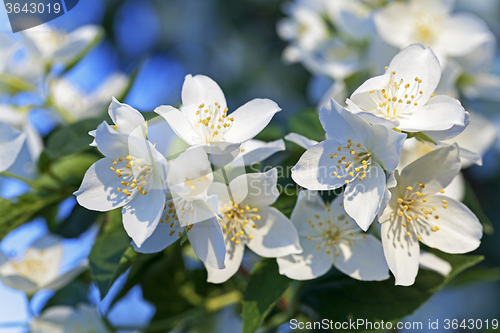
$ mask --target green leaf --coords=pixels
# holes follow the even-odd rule
[[[101,300],[105,297],[114,281],[123,273],[128,269],[134,260],[136,254],[130,245],[131,240],[122,226],[121,218],[121,209],[117,209],[106,214],[107,221],[107,225],[97,239],[93,247],[89,256],[89,264],[92,278],[99,289],[101,294]]]
[[[63,305],[68,306],[76,307],[80,303],[89,303],[88,294],[89,286],[80,279],[76,279],[69,284],[64,287],[56,292],[47,302],[44,306],[43,310],[53,306]]]
[[[3,239],[7,233],[32,219],[32,218],[44,208],[54,204],[62,200],[65,196],[59,193],[54,193],[42,195],[35,193],[28,193],[19,196],[13,200],[9,200],[0,198],[0,239]]]
[[[92,148],[88,145],[94,140],[88,133],[88,132],[97,128],[97,126],[104,120],[101,118],[92,118],[79,121],[68,126],[55,130],[48,138],[45,152],[49,158],[54,160],[58,158],[66,156]]]
[[[483,226],[483,231],[485,234],[492,235],[494,232],[494,227],[491,221],[484,212],[481,206],[480,201],[477,197],[469,183],[465,181],[466,185],[465,190],[465,195],[463,201],[464,204],[469,207],[479,220]]]
[[[100,158],[95,154],[87,153],[81,153],[79,154],[75,154],[63,157],[59,159],[50,165],[50,173],[63,183],[69,186],[79,187],[86,172],[90,167],[94,163]]]
[[[99,212],[89,210],[77,204],[75,205],[70,214],[70,215],[61,222],[57,224],[55,229],[53,232],[60,235],[65,238],[74,238],[78,237],[92,226],[96,221],[100,214]]]
[[[451,255],[432,250],[432,252],[452,264],[452,270],[449,276],[445,278],[435,272],[420,269],[415,282],[411,287],[395,286],[394,277],[384,281],[359,281],[344,275],[333,278],[330,274],[304,284],[300,298],[302,303],[314,309],[320,317],[339,322],[345,321],[351,318],[362,318],[368,321],[375,322],[382,320],[387,321],[397,320],[411,314],[430,297],[448,283],[457,275],[466,269],[477,264],[485,258],[480,256]]]
[[[306,109],[292,116],[289,121],[289,127],[290,131],[305,136],[310,139],[318,141],[321,141],[325,139],[325,132],[322,126],[318,115],[318,111],[314,109]]]
[[[287,277],[279,274],[278,267],[275,259],[265,259],[254,269],[250,275],[248,285],[243,298],[243,309],[242,313],[243,319],[243,333],[253,333],[257,331],[269,313],[277,302],[282,296],[289,286],[291,282]]]

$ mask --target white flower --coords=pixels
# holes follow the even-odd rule
[[[268,142],[257,140],[250,140],[243,142],[240,146],[240,148],[233,151],[228,154],[222,155],[211,155],[210,157],[211,161],[215,166],[228,168],[236,168],[240,167],[242,172],[244,173],[243,166],[248,166],[260,162],[269,157],[277,152],[285,150],[284,140],[280,139],[279,140]]]
[[[135,250],[144,253],[152,253],[161,251],[176,241],[185,232],[196,254],[206,265],[218,268],[224,268],[224,259],[226,252],[222,230],[217,219],[218,209],[217,196],[207,194],[207,190],[212,183],[213,179],[210,163],[205,152],[202,148],[192,148],[179,155],[176,159],[170,162],[170,168],[168,176],[170,195],[164,202],[160,222],[151,236],[142,244],[133,243]]]
[[[17,158],[25,142],[26,138],[26,134],[22,132],[15,129],[8,124],[0,122],[0,173],[8,169],[13,165]]]
[[[96,333],[107,333],[109,332],[100,316],[96,307],[90,306],[82,303],[75,308],[68,306],[57,306],[51,307],[46,310],[38,317],[33,319],[30,325],[31,331],[33,333],[73,333],[77,332]]]
[[[224,233],[225,247],[226,245],[225,269],[219,270],[207,266],[208,276],[208,282],[223,283],[236,273],[240,266],[246,246],[261,257],[278,257],[301,252],[297,231],[289,219],[274,207],[270,207],[280,195],[277,188],[277,169],[272,169],[265,173],[255,173],[239,176],[230,182],[230,193],[227,189],[227,185],[218,182],[211,185],[209,192],[218,196],[219,209],[223,216],[219,221]]]
[[[465,111],[459,101],[447,96],[432,96],[440,79],[441,71],[438,60],[430,49],[426,49],[422,45],[416,44],[409,46],[396,55],[386,69],[386,73],[368,80],[355,91],[347,102],[350,111],[361,115],[370,122],[384,125],[390,128],[397,128],[402,131],[413,132],[446,130],[455,125],[464,126]]]
[[[69,81],[65,79],[58,79],[51,82],[50,97],[56,108],[69,115],[75,120],[99,116],[102,114],[111,97],[122,93],[128,84],[128,80],[126,76],[122,74],[113,74],[102,83],[100,87],[90,94],[87,94],[80,90]]]
[[[74,193],[80,205],[90,210],[107,211],[122,207],[123,221],[125,230],[139,247],[152,233],[159,222],[165,201],[166,189],[166,176],[169,165],[165,159],[145,137],[144,123],[135,129],[130,127],[134,122],[128,123],[129,118],[116,117],[116,130],[105,122],[98,127],[95,133],[95,141],[98,148],[106,157],[93,164],[86,173],[79,190]],[[125,110],[129,111],[130,107],[126,106]],[[116,115],[122,115],[119,111]]]
[[[65,33],[57,30],[49,26],[45,25],[43,28],[39,27],[30,29],[20,33],[23,39],[25,46],[30,53],[39,60],[49,64],[57,62],[61,62],[68,63],[80,57],[84,52],[101,38],[102,34],[102,29],[94,25],[89,25],[83,26],[69,33]]]
[[[365,1],[359,0],[340,0],[330,1],[326,0],[325,4],[328,14],[333,24],[341,31],[356,39],[361,39],[369,37],[373,34],[373,23],[370,16],[372,11]]]
[[[291,219],[299,233],[300,243],[303,249],[302,253],[277,258],[280,273],[296,280],[305,280],[317,278],[329,271],[332,265],[345,274],[359,280],[384,280],[389,278],[389,270],[384,258],[381,242],[372,235],[363,233],[354,220],[347,215],[343,207],[343,195],[336,197],[329,205],[325,205],[321,197],[317,192],[307,191],[301,191],[292,214]]]
[[[187,74],[182,89],[182,104],[181,111],[171,106],[161,106],[155,109],[155,112],[164,117],[178,136],[191,146],[204,146],[210,154],[225,154],[238,148],[241,143],[253,138],[268,124],[276,112],[281,110],[276,103],[268,99],[255,99],[247,103],[228,115],[224,94],[216,82],[206,76],[200,75],[193,76]]]
[[[41,237],[32,243],[25,253],[21,260],[13,259],[9,260],[5,254],[0,251],[0,280],[6,285],[14,289],[21,290],[31,295],[42,289],[58,290],[66,285],[86,269],[87,264],[84,260],[78,267],[61,274],[60,269],[63,253],[63,249],[60,238],[51,235],[47,235]]]
[[[358,224],[363,230],[367,230],[379,211],[386,189],[387,177],[397,166],[399,155],[406,136],[379,125],[371,125],[358,115],[350,113],[333,100],[325,104],[320,112],[320,119],[327,136],[327,140],[320,142],[306,151],[292,171],[292,178],[300,185],[311,190],[329,190],[339,188],[346,184],[344,202],[345,210]]]
[[[296,2],[294,3],[289,3],[284,7],[284,11],[289,17],[279,20],[277,24],[277,33],[282,39],[291,43],[284,51],[283,56],[286,61],[291,62],[295,62],[299,60],[300,54],[314,51],[321,43],[328,39],[328,28],[325,22],[321,16],[321,6],[311,6],[311,4],[303,2]]]
[[[438,194],[450,183],[460,170],[460,160],[458,154],[458,148],[456,144],[437,149],[425,155],[404,168],[400,176],[396,175],[397,186],[390,190],[393,195],[383,215],[378,219],[381,224],[381,235],[385,256],[389,266],[396,279],[396,285],[409,285],[413,284],[418,271],[420,249],[419,240],[431,248],[435,248],[448,253],[464,253],[472,251],[479,246],[482,235],[482,226],[475,216],[467,207],[451,198]]]
[[[457,57],[466,55],[490,39],[491,33],[483,20],[470,13],[459,13],[451,16],[452,7],[455,1],[439,0],[412,0],[407,3],[395,2],[391,3],[374,15],[374,21],[378,33],[385,42],[401,49],[413,43],[420,43],[433,49],[443,66],[445,65],[446,57]]]

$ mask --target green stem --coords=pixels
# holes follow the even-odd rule
[[[20,180],[27,184],[31,186],[39,189],[43,189],[44,188],[42,185],[35,181],[12,173],[11,172],[3,171],[5,172],[1,172],[0,175],[3,176]]]

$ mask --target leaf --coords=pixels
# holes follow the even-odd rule
[[[47,302],[44,306],[43,310],[53,306],[63,305],[75,307],[80,303],[89,303],[88,294],[89,286],[80,279],[76,279],[69,284],[64,287],[56,292]]]
[[[92,118],[79,121],[62,128],[55,130],[48,138],[45,150],[46,156],[54,160],[56,159],[92,148],[89,144],[94,140],[88,133],[88,132],[97,128],[97,126],[104,120],[101,118]]]
[[[7,233],[32,219],[34,216],[44,208],[54,204],[62,200],[65,196],[59,193],[53,193],[42,195],[35,193],[26,193],[15,198],[16,201],[0,198],[0,239],[3,239]]]
[[[58,223],[54,232],[55,233],[65,238],[74,238],[78,237],[92,226],[97,219],[100,214],[99,212],[89,210],[77,204],[72,210],[69,216],[62,221],[63,222]]]
[[[36,90],[36,86],[20,78],[13,75],[7,74],[0,74],[0,87],[1,91],[5,92],[11,95],[14,95],[20,92],[28,91],[32,91]]]
[[[489,282],[500,281],[500,267],[474,267],[460,274],[454,279],[450,283],[450,285],[460,285],[468,283],[477,282],[481,281],[482,282]]]
[[[452,264],[452,270],[449,276],[445,278],[434,272],[422,269],[419,272],[414,285],[407,287],[394,285],[394,277],[384,281],[359,281],[344,275],[332,278],[330,274],[304,284],[300,298],[302,303],[314,309],[321,318],[326,318],[335,322],[342,322],[352,318],[362,318],[368,321],[375,322],[382,320],[387,321],[397,320],[411,314],[422,304],[457,275],[464,270],[485,259],[481,256],[449,255],[432,249],[432,252]]]
[[[483,232],[488,235],[492,235],[494,232],[494,227],[491,221],[484,212],[481,206],[480,201],[477,197],[474,191],[470,185],[469,182],[465,181],[466,184],[465,189],[465,195],[463,201],[464,204],[470,208],[473,213],[474,213],[481,223],[483,227]]]
[[[93,164],[97,161],[99,157],[97,155],[89,153],[80,153],[62,157],[50,165],[50,173],[63,183],[67,185],[72,186],[79,187],[86,172],[90,167]]]
[[[243,320],[243,333],[253,333],[257,331],[266,317],[290,285],[291,281],[285,276],[279,274],[278,267],[275,259],[265,259],[254,269],[250,275],[248,284],[243,299],[243,308],[242,312]]]
[[[325,139],[325,132],[320,122],[317,110],[313,109],[306,109],[292,116],[289,121],[289,127],[290,131],[295,133],[300,134],[312,140],[321,141]]]
[[[92,278],[99,289],[101,294],[101,300],[105,297],[114,281],[129,268],[135,255],[135,251],[130,246],[131,240],[122,226],[121,217],[121,209],[117,209],[106,214],[108,220],[108,224],[104,229],[102,233],[97,239],[93,247],[89,256],[89,264]]]

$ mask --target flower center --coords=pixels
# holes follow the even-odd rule
[[[414,40],[419,43],[423,44],[427,46],[431,45],[435,42],[437,38],[442,25],[442,19],[439,15],[434,15],[428,12],[416,12],[414,18]]]
[[[257,228],[253,221],[260,220],[261,216],[257,214],[259,208],[247,205],[235,204],[232,200],[229,203],[224,205],[220,211],[223,215],[223,219],[218,220],[229,239],[236,244],[240,244],[240,242],[246,243],[254,237],[249,234],[248,223],[253,228]]]
[[[22,277],[28,278],[31,276],[39,274],[43,274],[47,272],[48,270],[46,266],[42,260],[25,258],[22,261],[15,263],[12,264],[14,269],[18,271],[19,275],[24,276]]]
[[[231,125],[234,120],[234,118],[227,116],[228,107],[222,110],[220,104],[216,103],[213,105],[209,105],[205,107],[205,104],[201,104],[196,112],[197,123],[194,125],[200,128],[207,143],[208,142],[221,142],[224,135]]]
[[[116,173],[118,177],[123,179],[121,183],[123,187],[117,187],[117,192],[122,192],[128,196],[131,196],[137,192],[144,195],[147,195],[147,190],[144,189],[150,179],[153,169],[146,161],[128,155],[125,158],[119,157],[118,160],[113,160],[110,170]]]
[[[447,200],[445,199],[441,200],[442,206],[436,207],[431,204],[427,203],[428,200],[423,192],[425,185],[419,181],[416,185],[407,187],[404,196],[397,199],[398,203],[397,212],[398,216],[403,219],[401,226],[407,230],[406,233],[409,237],[413,232],[419,241],[421,238],[420,234],[426,233],[439,231],[439,227],[435,224],[439,219],[439,215],[444,213],[443,209],[447,209]],[[439,193],[446,193],[442,188]]]
[[[319,243],[315,246],[319,250],[325,247],[325,253],[330,255],[331,254],[336,257],[340,256],[339,244],[343,242],[348,244],[352,247],[353,243],[352,238],[355,236],[355,232],[348,230],[343,230],[341,227],[342,223],[349,224],[349,222],[346,218],[346,215],[334,216],[331,212],[331,208],[327,205],[325,206],[326,212],[326,223],[322,221],[321,217],[317,214],[314,214],[312,218],[308,220],[309,225],[313,228],[317,229],[318,236],[311,236],[307,237],[308,242],[314,240]],[[365,234],[363,238],[367,238]]]
[[[330,155],[330,159],[337,159],[336,171],[333,172],[333,176],[340,180],[342,178],[346,177],[345,185],[356,178],[361,182],[366,176],[367,170],[372,161],[372,155],[361,143],[355,143],[349,138],[347,144],[344,146],[339,146],[336,151]]]
[[[395,78],[396,71],[392,71],[390,75],[390,81],[385,89],[370,91],[370,97],[377,105],[376,110],[365,110],[391,120],[398,118],[406,114],[410,114],[413,112],[413,108],[418,106],[418,101],[424,93],[420,88],[420,84],[422,83],[422,79],[415,77],[414,82],[405,84],[404,80],[400,79],[398,83]]]

